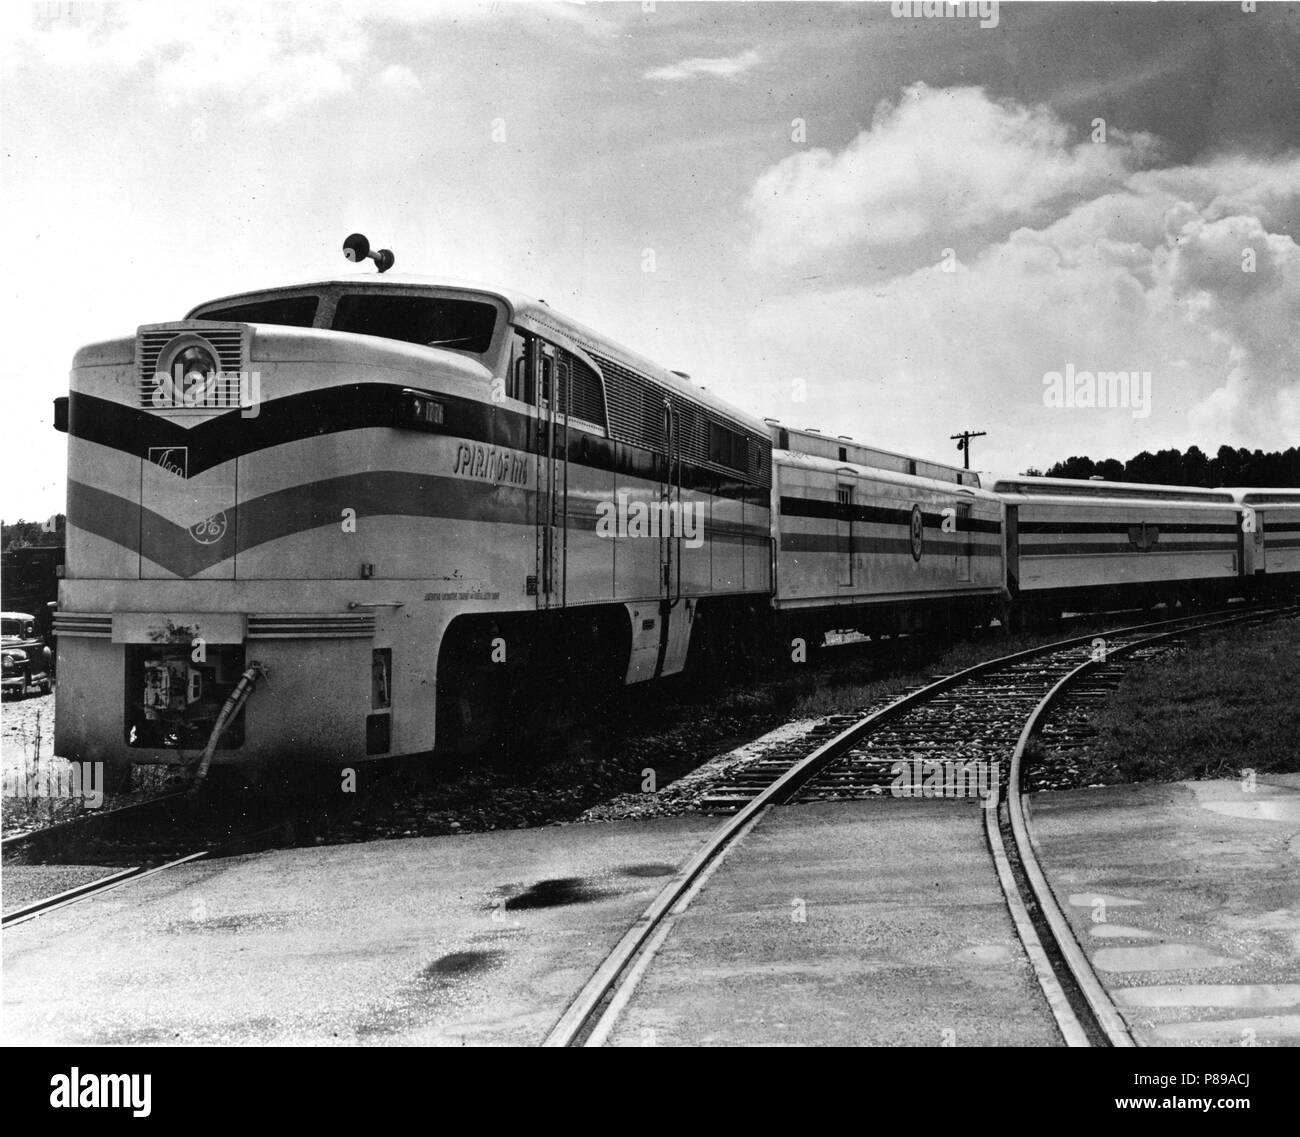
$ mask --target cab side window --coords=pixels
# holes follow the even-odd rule
[[[553,398],[553,380],[554,360],[550,354],[543,354],[541,361],[541,396],[539,400],[539,406],[550,406]]]
[[[511,398],[530,403],[534,401],[528,355],[529,341],[533,338],[516,330],[512,332],[512,343],[506,394]]]

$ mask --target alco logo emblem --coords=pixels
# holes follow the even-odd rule
[[[910,529],[910,536],[911,554],[914,561],[919,562],[922,556],[923,540],[923,518],[920,506],[914,504],[911,514]]]
[[[177,447],[150,447],[148,453],[148,459],[151,463],[159,466],[168,472],[183,478],[188,478],[188,447],[184,446]]]

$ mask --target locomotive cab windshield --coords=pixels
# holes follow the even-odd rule
[[[500,314],[498,305],[486,297],[408,291],[393,287],[346,288],[334,294],[306,293],[242,299],[237,303],[216,302],[196,308],[189,318],[196,319],[300,327],[315,327],[483,356],[491,349]]]
[[[337,302],[331,326],[333,330],[372,336],[481,355],[490,348],[497,315],[495,305],[478,300],[398,295],[369,292],[344,294]]]

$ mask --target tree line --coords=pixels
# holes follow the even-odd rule
[[[65,515],[61,513],[43,521],[27,521],[20,519],[14,523],[0,522],[0,548],[5,551],[32,546],[59,546],[65,543]]]
[[[1098,461],[1082,456],[1073,456],[1050,467],[1045,474],[1032,467],[1022,472],[1026,476],[1080,479],[1099,477],[1103,480],[1211,488],[1227,486],[1268,488],[1300,487],[1300,448],[1294,446],[1282,452],[1267,452],[1223,445],[1212,459],[1194,444],[1185,451],[1167,449],[1154,452],[1144,451],[1125,462],[1110,458]]]

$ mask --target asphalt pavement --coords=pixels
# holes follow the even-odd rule
[[[348,1044],[535,1045],[625,930],[718,822],[689,816],[274,851],[183,866],[5,930],[3,1042],[26,1044]],[[970,801],[878,799],[776,808],[722,860],[647,969],[608,1040],[617,1045],[1061,1045],[1058,1033],[1011,924],[984,841],[982,809]],[[1146,1045],[1296,1045],[1300,1032],[1300,774],[1255,780],[1117,787],[1031,795],[1031,828],[1059,900],[1138,1039]],[[6,872],[5,896],[35,887]]]

